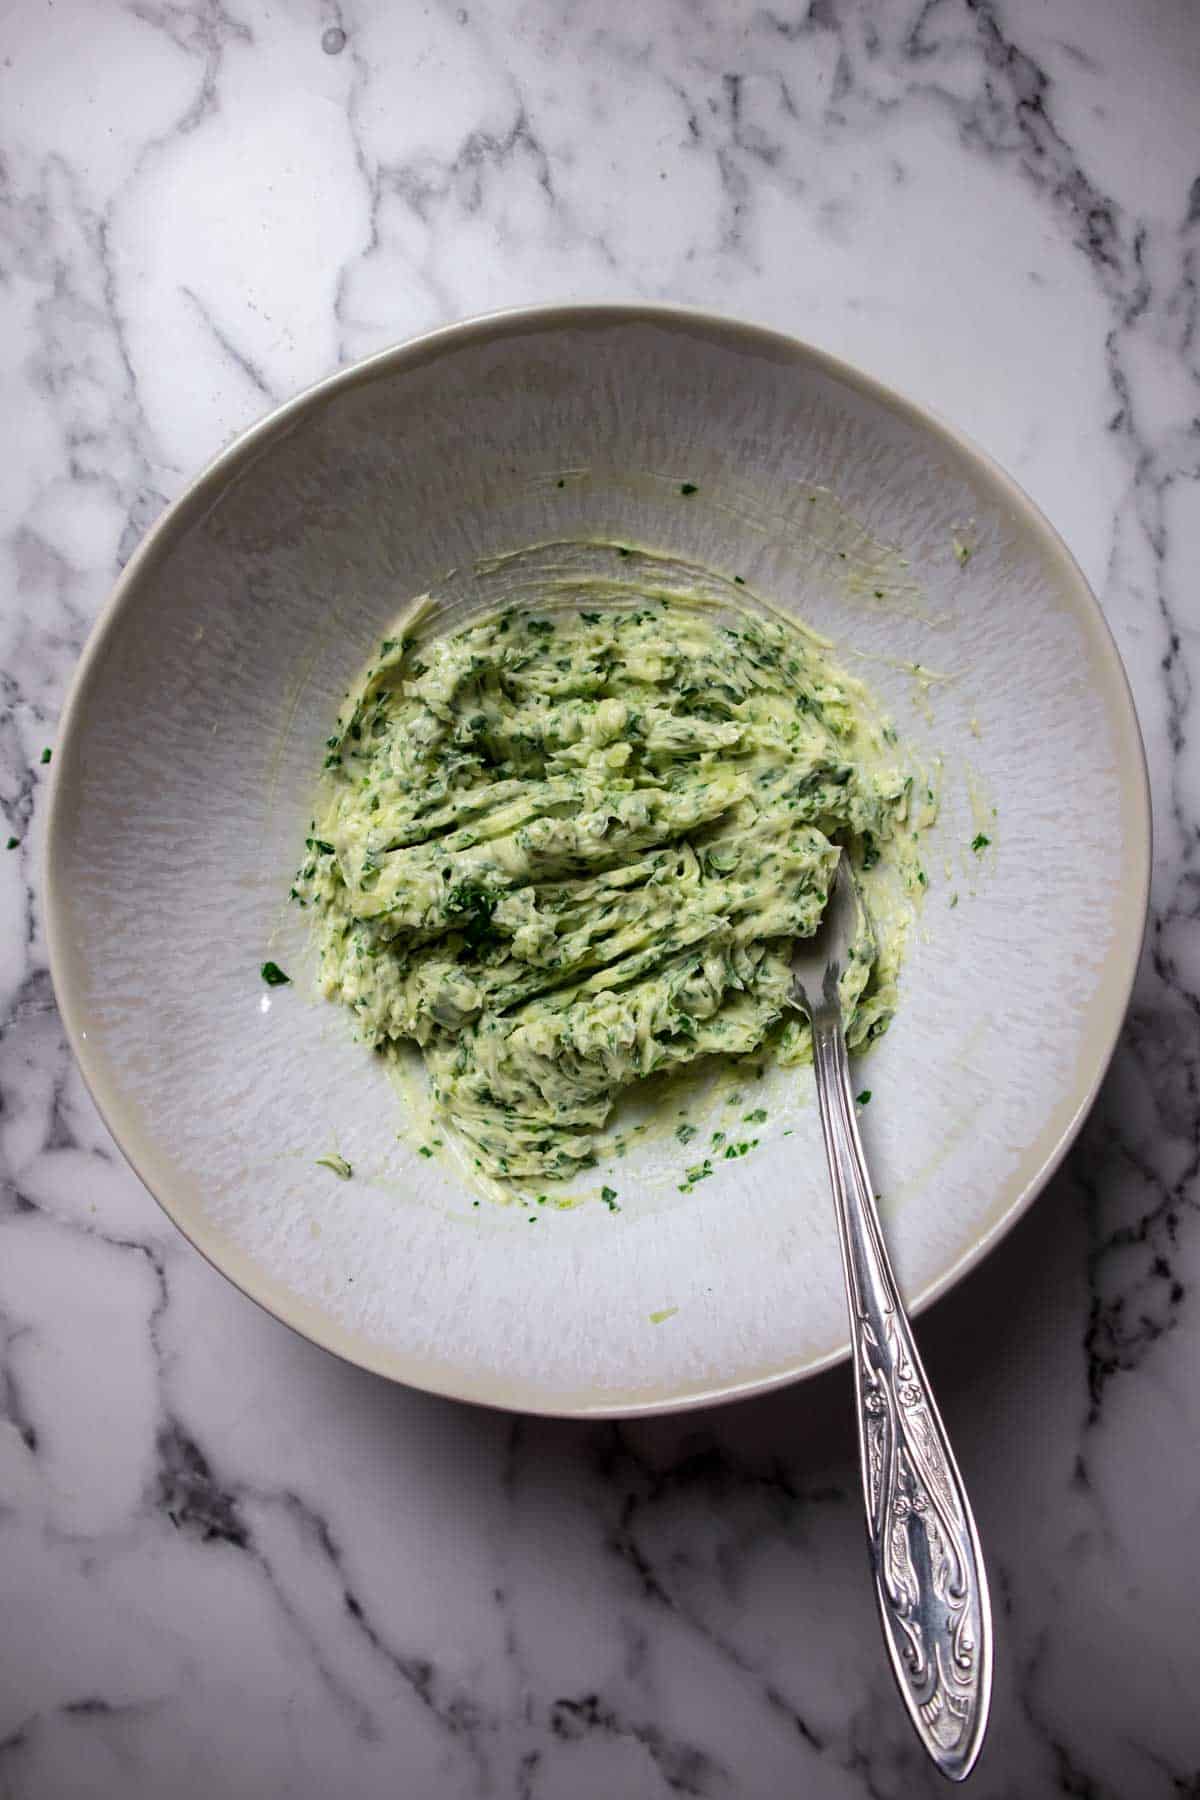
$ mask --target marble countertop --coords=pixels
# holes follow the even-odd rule
[[[0,866],[0,1792],[9,1796],[507,1796],[520,1800],[625,1796],[908,1797],[937,1793],[891,1690],[865,1563],[845,1369],[763,1402],[624,1427],[515,1420],[400,1391],[313,1350],[239,1296],[177,1235],[115,1151],[71,1065],[50,988],[36,881],[44,770],[69,672],[117,570],[162,507],[235,431],[335,365],[440,322],[515,301],[637,297],[695,302],[792,330],[908,391],[966,429],[1018,477],[1062,530],[1102,600],[1133,683],[1151,762],[1157,830],[1151,931],[1125,1034],[1093,1119],[1048,1193],[989,1261],[920,1327],[989,1552],[999,1620],[994,1726],[973,1788],[982,1796],[1151,1800],[1199,1793],[1200,1195],[1200,760],[1195,749],[1200,567],[1200,15],[1188,1],[919,0],[762,5],[746,0],[474,0],[402,6],[375,0],[16,0],[0,14],[0,633],[0,791],[12,847]]]

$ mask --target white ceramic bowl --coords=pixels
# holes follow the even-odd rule
[[[309,1337],[357,1363],[419,1387],[514,1408],[576,1414],[657,1411],[753,1391],[814,1371],[845,1354],[844,1294],[808,1070],[771,1074],[753,1100],[771,1114],[756,1152],[682,1194],[679,1147],[667,1138],[606,1173],[623,1210],[592,1203],[528,1223],[526,1209],[480,1205],[441,1156],[428,1161],[397,1141],[399,1098],[339,1011],[312,993],[300,914],[286,904],[327,736],[346,687],[404,601],[446,578],[469,607],[480,557],[543,541],[613,536],[736,574],[834,639],[928,761],[944,756],[941,818],[926,847],[930,886],[894,1026],[862,1066],[867,1146],[905,1293],[918,1307],[966,1271],[1029,1203],[1069,1146],[1103,1076],[1126,1006],[1144,925],[1150,859],[1144,752],[1122,668],[1098,608],[1066,549],[1028,499],[974,447],[911,403],[798,342],[729,321],[671,309],[609,306],[520,312],[451,327],[342,372],[274,413],[227,450],[165,515],[129,565],[81,660],[57,744],[46,875],[47,915],[56,991],[78,1059],[115,1138],[177,1225],[242,1290]],[[269,955],[295,975],[292,987],[266,990],[258,970]],[[314,1162],[335,1146],[355,1167],[345,1184]]]

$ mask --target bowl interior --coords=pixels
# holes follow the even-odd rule
[[[585,1203],[568,1210],[480,1204],[447,1151],[422,1157],[402,1093],[311,986],[303,916],[287,904],[327,737],[346,689],[407,599],[432,588],[447,619],[468,615],[516,571],[515,587],[574,567],[581,543],[612,540],[743,581],[834,640],[841,664],[869,682],[936,781],[942,806],[925,855],[930,887],[908,950],[900,1014],[862,1067],[864,1137],[903,1286],[912,1299],[945,1285],[1025,1202],[1069,1139],[1103,1072],[1126,1001],[1144,918],[1148,825],[1141,744],[1119,661],[1082,577],[1038,513],[984,458],[906,403],[789,340],[689,315],[602,308],[515,316],[456,328],[347,372],[267,420],[202,476],[131,563],[81,666],[58,751],[48,864],[48,915],[57,990],[89,1083],[132,1163],[192,1240],[251,1295],[334,1351],[413,1384],[520,1408],[610,1412],[698,1401],[816,1369],[844,1350],[844,1298],[809,1071],[770,1072],[743,1102],[713,1087],[703,1137],[685,1151],[666,1131],[569,1191]],[[755,1151],[680,1192],[707,1137],[763,1106]],[[258,969],[269,955],[291,972],[293,985],[268,991]],[[335,1148],[355,1168],[345,1183],[315,1162]],[[597,1201],[602,1181],[617,1190],[620,1212]]]

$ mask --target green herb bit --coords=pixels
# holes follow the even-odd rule
[[[745,1122],[753,1124],[758,1124],[765,1123],[768,1117],[767,1109],[760,1107],[749,1112],[743,1116]]]
[[[690,497],[699,491],[696,484],[689,482],[685,482],[680,485],[680,494],[686,497]]]
[[[40,762],[43,766],[51,763],[52,753],[51,748],[46,747],[41,751]]]
[[[268,960],[261,965],[261,977],[268,986],[276,986],[290,983],[290,978],[273,960]]]
[[[870,1101],[872,1097],[872,1090],[865,1089],[857,1095],[856,1100],[857,1105],[862,1106],[866,1106]]]
[[[18,847],[21,840],[14,836],[10,836],[7,841],[6,849],[10,851]]]
[[[316,1159],[316,1166],[324,1167],[330,1170],[342,1180],[348,1180],[352,1177],[353,1171],[352,1165],[342,1157],[334,1152]]]
[[[677,1127],[675,1135],[680,1143],[685,1145],[694,1139],[697,1134],[697,1127],[690,1123],[686,1122]]]
[[[970,848],[978,854],[990,845],[991,841],[988,836],[982,833],[978,833],[971,842]]]
[[[429,1146],[423,1145],[419,1147],[419,1154],[426,1159],[431,1159],[433,1156],[433,1150]]]
[[[601,1188],[601,1199],[611,1212],[619,1212],[621,1209],[617,1203],[617,1190],[606,1184]]]
[[[676,1306],[655,1310],[649,1316],[649,1321],[656,1326],[665,1322],[677,1314],[680,1309]]]

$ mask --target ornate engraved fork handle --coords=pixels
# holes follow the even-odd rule
[[[976,1761],[986,1725],[991,1687],[991,1618],[985,1569],[969,1502],[912,1336],[884,1243],[858,1132],[837,988],[828,983],[824,1000],[810,1011],[822,1127],[835,1196],[849,1307],[864,1493],[877,1599],[895,1676],[917,1732],[942,1773],[954,1780],[964,1780]]]

